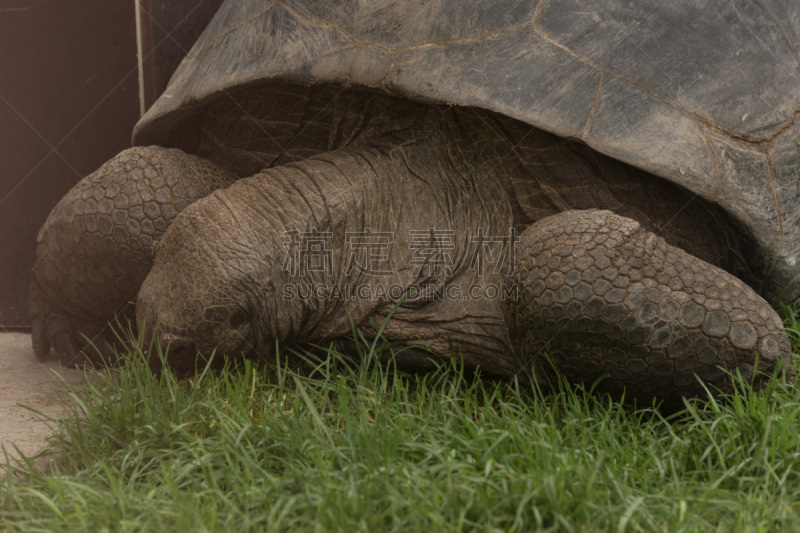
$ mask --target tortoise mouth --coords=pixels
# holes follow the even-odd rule
[[[221,333],[216,329],[203,334],[185,330],[181,331],[177,328],[172,328],[162,323],[157,327],[156,338],[162,350],[165,361],[175,368],[185,368],[194,367],[199,359],[205,359],[232,356],[249,355],[254,349],[245,332],[241,331]]]
[[[159,335],[159,343],[162,347],[164,351],[166,360],[172,365],[179,367],[184,367],[195,362],[198,355],[198,350],[193,340],[189,338],[171,333],[163,333]]]

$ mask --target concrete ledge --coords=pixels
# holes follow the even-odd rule
[[[62,376],[68,383],[80,383],[82,374],[76,370],[64,367],[54,358],[39,360],[32,351],[30,334],[21,333],[0,333],[0,443],[11,456],[17,456],[14,446],[27,456],[35,455],[45,447],[45,439],[51,435],[51,431],[46,424],[38,420],[38,415],[23,407],[28,407],[52,417],[59,417],[67,412],[68,406],[64,404],[63,387],[58,376]]]

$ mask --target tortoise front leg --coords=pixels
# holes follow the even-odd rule
[[[114,337],[107,327],[110,320],[134,317],[130,304],[149,270],[161,236],[176,215],[187,205],[217,188],[226,186],[236,180],[232,174],[203,159],[178,150],[152,146],[131,148],[122,152],[75,185],[54,208],[39,233],[37,254],[30,291],[30,309],[33,348],[38,357],[46,357],[52,347],[68,364],[74,364],[94,355],[94,350],[87,346],[86,338],[106,356],[110,356]]]
[[[521,354],[528,361],[533,361],[538,378],[548,374],[547,355],[567,380],[590,384],[605,374],[599,389],[618,394],[626,388],[628,397],[674,401],[683,397],[703,395],[704,389],[697,376],[713,391],[731,392],[733,384],[727,371],[757,383],[777,369],[788,372],[792,354],[778,314],[746,284],[728,273],[666,243],[633,220],[605,211],[569,211],[540,220],[522,233],[514,277],[519,286],[519,298],[510,308],[510,326],[518,335]]]

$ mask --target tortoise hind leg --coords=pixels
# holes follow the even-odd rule
[[[567,211],[538,221],[522,233],[514,277],[519,286],[519,298],[510,306],[510,327],[516,332],[523,357],[534,363],[537,374],[549,365],[535,363],[547,354],[567,380],[590,384],[605,374],[600,389],[646,401],[656,398],[670,402],[705,393],[698,377],[713,391],[728,392],[734,387],[725,370],[757,383],[780,367],[789,372],[790,348],[780,319],[773,309],[749,287],[730,274],[668,244],[633,221],[606,211]]]
[[[30,290],[30,312],[33,348],[38,357],[46,357],[52,347],[67,363],[73,364],[94,356],[97,349],[106,360],[113,352],[114,336],[107,326],[110,320],[132,318],[134,314],[130,305],[150,267],[160,237],[180,210],[193,201],[233,182],[235,178],[231,173],[201,158],[176,150],[153,146],[132,148],[122,152],[75,185],[54,208],[39,233],[37,253]]]

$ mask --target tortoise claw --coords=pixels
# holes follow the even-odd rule
[[[33,321],[31,335],[33,351],[39,359],[44,359],[50,354],[51,346],[46,334],[44,323],[40,318]]]
[[[75,361],[80,357],[80,351],[76,341],[77,333],[66,316],[54,311],[50,311],[45,314],[36,316],[32,321],[32,346],[37,358],[44,359],[49,356],[52,349],[61,361],[68,365],[73,366]]]

